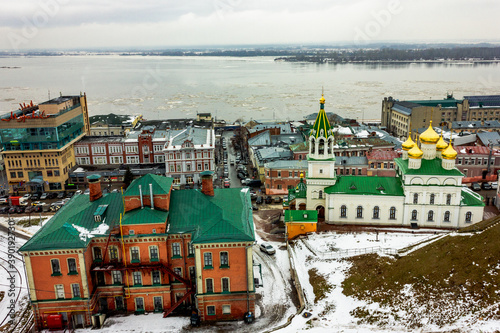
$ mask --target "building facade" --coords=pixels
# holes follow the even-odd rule
[[[5,166],[10,192],[25,192],[29,193],[51,191],[59,191],[68,189],[68,172],[75,164],[75,159],[73,147],[76,142],[89,133],[89,123],[86,94],[78,96],[63,96],[35,105],[31,105],[1,116],[0,125],[0,142],[3,148],[2,155],[5,162]]]
[[[285,160],[283,161],[278,161],[266,163],[264,168],[265,170],[265,189],[267,195],[278,195],[287,194],[289,189],[295,188],[299,182],[300,173],[305,173],[307,170],[307,161],[295,160]]]
[[[98,326],[98,314],[162,312],[167,316],[174,311],[190,314],[193,310],[198,313],[202,321],[243,319],[245,313],[254,312],[255,302],[252,254],[254,234],[250,196],[248,191],[240,189],[213,189],[210,173],[204,180],[202,190],[190,190],[172,191],[173,179],[162,176],[148,175],[135,180],[124,193],[101,193],[99,176],[91,176],[89,180],[90,195],[76,195],[38,232],[19,250],[24,259],[36,329],[46,329],[49,315],[60,315],[65,327],[74,328]]]
[[[201,183],[201,178],[200,174],[205,171],[210,171],[214,172],[216,167],[215,160],[215,134],[213,129],[205,129],[194,127],[189,127],[183,130],[173,130],[169,132],[169,137],[164,150],[165,158],[166,176],[174,178],[174,185]]]
[[[455,166],[457,154],[451,143],[447,145],[431,126],[419,136],[421,148],[410,138],[404,143],[402,157],[394,159],[396,175],[392,177],[368,176],[338,175],[336,171],[333,136],[324,111],[324,97],[320,101],[320,110],[309,139],[309,146],[307,183],[299,183],[296,189],[289,190],[288,207],[318,211],[318,218],[324,218],[326,223],[339,224],[356,224],[419,227],[452,228],[460,228],[481,221],[483,217],[484,204],[481,196],[462,186],[463,175]]]

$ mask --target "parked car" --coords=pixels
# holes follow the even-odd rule
[[[34,212],[43,212],[43,206],[41,205],[37,205],[39,206],[35,206],[35,208]]]
[[[34,193],[33,195],[32,193],[31,199],[32,201],[39,200],[40,196],[40,194],[38,193]]]
[[[493,182],[492,181],[491,186],[493,190],[497,190],[498,186],[498,182]]]
[[[23,195],[22,198],[26,200],[29,200],[31,198],[31,194],[28,193],[28,194]]]
[[[0,204],[7,204],[8,202],[8,197],[1,197],[0,200]]]
[[[242,179],[241,182],[242,185],[249,185],[247,184],[253,180],[249,178],[244,178],[246,179]]]
[[[9,214],[13,214],[16,213],[16,207],[10,207],[10,209],[8,211]]]
[[[28,213],[33,213],[35,210],[35,206],[28,206],[27,208],[26,206],[25,213],[30,214]]]
[[[230,188],[230,181],[229,180],[225,180],[224,183],[224,188]]]
[[[63,199],[65,196],[64,192],[59,192],[57,196],[57,199]]]
[[[261,187],[262,185],[262,183],[260,179],[254,179],[252,180],[246,184],[247,186],[252,187]]]
[[[491,184],[490,184],[486,182],[485,182],[483,183],[482,184],[482,189],[487,190],[491,190],[492,188]]]
[[[114,189],[113,188],[112,193],[119,193],[119,190],[118,189]],[[81,193],[81,192],[80,191],[80,193]]]
[[[275,254],[276,251],[275,250],[271,244],[267,243],[262,243],[260,246],[260,250],[270,255]]]
[[[258,199],[257,198],[257,194],[254,192],[250,192],[251,201],[252,200]]]
[[[78,190],[74,193],[77,194],[82,194],[82,191],[80,190]],[[114,191],[114,190],[113,189],[113,191]]]
[[[88,188],[84,190],[86,191],[83,192],[83,194],[88,195],[90,195],[90,191]]]
[[[262,196],[258,196],[256,200],[256,204],[262,204],[263,202],[264,201]]]
[[[49,194],[45,192],[41,194],[43,195],[40,196],[40,200],[44,200],[47,199],[48,195]]]
[[[282,202],[283,198],[279,196],[278,196],[274,198],[274,202],[277,203],[278,203]]]
[[[273,200],[271,196],[267,196],[265,200],[266,205],[267,204],[271,204]]]
[[[252,210],[255,211],[259,210],[259,208],[257,206],[253,205],[252,206]]]
[[[10,209],[10,207],[6,206],[8,207],[3,207],[0,209],[0,213],[7,214]]]
[[[62,206],[67,202],[60,200],[62,201],[57,201],[51,204],[50,206]]]
[[[472,189],[475,191],[479,191],[481,190],[481,186],[478,184],[480,183],[474,182],[472,184]]]
[[[57,194],[58,196],[57,192],[50,192],[48,196],[46,197],[49,199],[53,199],[57,198]]]
[[[72,197],[74,194],[74,192],[67,192],[66,194],[66,198],[72,198]]]
[[[21,214],[25,212],[25,207],[23,206],[16,206],[16,212],[17,214]]]

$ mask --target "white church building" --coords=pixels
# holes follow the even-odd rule
[[[320,110],[309,136],[308,170],[305,184],[302,180],[296,188],[289,190],[289,201],[290,209],[317,210],[319,218],[324,217],[325,222],[331,224],[345,224],[450,228],[461,228],[482,220],[484,205],[481,196],[462,185],[463,174],[455,167],[457,153],[453,148],[452,143],[448,144],[432,129],[432,121],[427,130],[420,135],[420,148],[410,137],[403,144],[403,157],[395,159],[396,177],[387,177],[352,175],[335,175],[334,135],[324,109],[325,100],[323,96],[320,100]]]

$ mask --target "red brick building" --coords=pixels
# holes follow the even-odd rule
[[[71,328],[92,326],[104,318],[97,313],[109,315],[122,312],[141,314],[145,312],[164,312],[164,317],[174,311],[197,312],[203,321],[243,319],[245,313],[254,311],[255,304],[252,253],[252,246],[255,241],[250,196],[246,189],[213,189],[210,174],[205,177],[202,190],[186,190],[172,191],[173,179],[161,176],[147,175],[133,181],[125,193],[101,194],[99,175],[89,177],[90,195],[76,195],[39,231],[19,250],[24,258],[36,330],[47,328],[49,315],[59,315],[65,327]]]
[[[395,151],[379,150],[374,150],[367,153],[368,166],[367,175],[370,176],[377,176],[392,177],[396,176],[394,159],[401,157],[401,153]]]
[[[301,173],[306,174],[308,166],[307,160],[280,160],[278,161],[266,163],[264,167],[265,173],[265,187],[267,195],[275,195],[288,194],[288,190],[296,187],[299,182]]]
[[[456,166],[465,176],[463,181],[464,183],[481,181],[483,178],[489,181],[496,180],[498,170],[500,170],[500,152],[495,149],[491,152],[491,158],[490,155],[490,148],[486,146],[455,146],[455,150],[458,152]],[[488,170],[488,159],[490,164],[489,173]]]

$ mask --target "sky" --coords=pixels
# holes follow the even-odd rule
[[[221,45],[290,44],[322,44],[337,43],[358,44],[383,41],[414,42],[500,41],[500,26],[497,22],[500,5],[499,0],[317,0],[101,0],[3,0],[0,6],[0,50],[13,51],[32,49],[146,48],[184,47]]]

